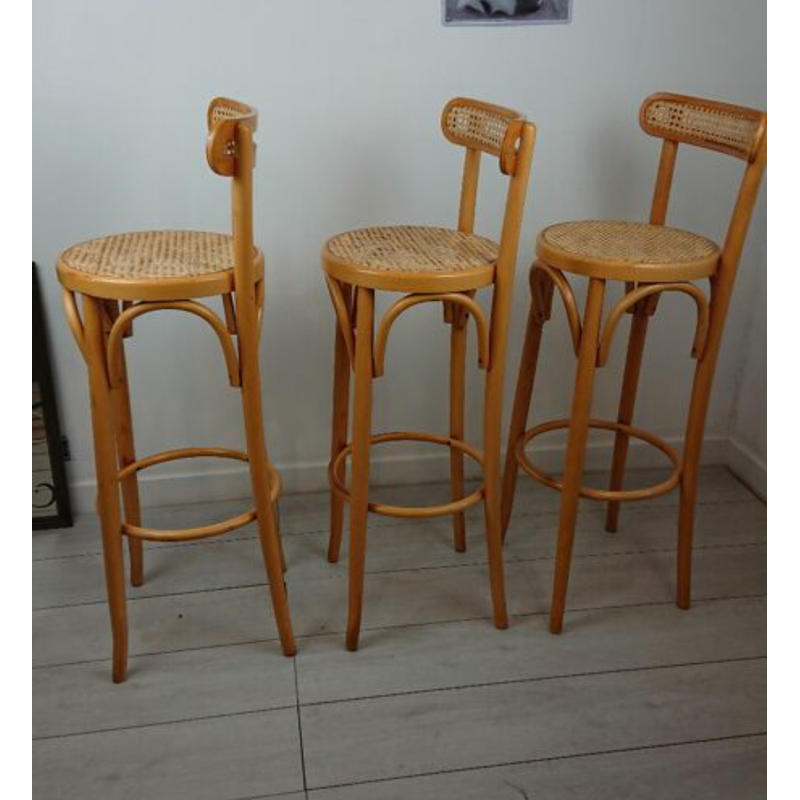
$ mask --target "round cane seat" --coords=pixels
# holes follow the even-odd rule
[[[705,237],[679,229],[644,223],[610,220],[587,220],[555,224],[544,229],[537,239],[537,256],[546,263],[561,270],[598,278],[640,282],[692,280],[709,276],[716,271],[720,255],[719,246]]]
[[[434,227],[412,226],[369,227],[340,234],[325,242],[322,253],[322,260],[325,271],[332,277],[350,284],[379,289],[413,292],[436,292],[463,291],[489,285],[493,282],[498,252],[498,245],[487,238],[455,230]]]
[[[58,271],[61,282],[68,289],[99,297],[122,299],[166,300],[228,293],[233,290],[233,238],[229,235],[205,232],[164,230],[117,234],[87,241],[68,248],[58,258]],[[254,262],[257,280],[263,276],[263,254],[254,247]]]

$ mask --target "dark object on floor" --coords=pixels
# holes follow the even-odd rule
[[[32,393],[32,491],[32,521],[33,529],[68,527],[73,523],[64,465],[64,451],[60,430],[51,366],[36,267],[33,263],[33,337],[32,350],[33,364]]]

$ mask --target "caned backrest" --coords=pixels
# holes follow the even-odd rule
[[[724,319],[766,163],[767,143],[767,115],[763,112],[743,107],[676,94],[658,93],[647,98],[640,108],[640,125],[646,133],[663,139],[660,161],[651,208],[650,223],[660,225],[665,224],[678,148],[682,142],[732,155],[746,162],[743,176],[723,244],[718,267],[712,279],[714,285],[712,323],[715,314]]]
[[[686,143],[719,151],[752,162],[756,157],[766,130],[766,114],[752,109],[678,94],[658,93],[647,98],[642,105],[640,112],[640,124],[644,131],[650,135],[673,141]]]
[[[501,170],[504,174],[513,175],[516,168],[517,145],[522,133],[522,127],[525,122],[524,116],[515,111],[498,106],[467,98],[455,98],[447,103],[442,113],[441,124],[444,135],[450,141],[468,148],[481,151],[499,157]]]
[[[455,98],[447,103],[441,115],[441,127],[447,140],[466,148],[458,222],[458,230],[469,233],[473,232],[481,155],[485,153],[498,157],[501,172],[509,177],[495,276],[495,292],[493,304],[493,319],[506,320],[499,324],[504,336],[507,326],[507,316],[513,284],[523,213],[536,134],[536,127],[518,112],[498,106],[466,98]]]
[[[234,266],[234,279],[237,296],[237,316],[251,319],[255,313],[255,283],[252,196],[252,173],[254,165],[255,149],[253,134],[256,129],[258,115],[256,109],[241,102],[225,98],[214,98],[208,106],[207,115],[208,134],[206,148],[206,155],[209,166],[215,173],[232,178],[232,223]]]
[[[238,101],[220,97],[212,99],[208,107],[207,116],[208,135],[206,149],[208,163],[212,170],[220,175],[233,176],[236,171],[236,130],[238,125],[247,125],[251,134],[256,130],[258,115],[256,109]]]

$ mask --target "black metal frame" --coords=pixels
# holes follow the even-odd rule
[[[33,263],[32,277],[33,281],[32,345],[33,367],[33,381],[38,382],[40,389],[42,412],[44,419],[53,483],[52,488],[56,505],[56,515],[32,518],[33,529],[68,527],[74,524],[66,477],[64,451],[55,396],[55,390],[51,366],[50,354],[44,318],[36,264]]]

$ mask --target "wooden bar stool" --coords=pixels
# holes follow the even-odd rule
[[[440,120],[445,137],[466,150],[457,230],[406,226],[369,228],[336,235],[323,246],[322,262],[336,317],[331,460],[328,468],[331,490],[331,517],[328,559],[338,561],[343,523],[343,502],[350,502],[349,601],[346,648],[356,651],[360,632],[368,512],[417,519],[453,514],[456,551],[465,551],[464,509],[484,499],[490,580],[495,625],[507,628],[500,517],[500,462],[502,393],[508,322],[521,223],[536,129],[517,112],[460,97],[447,103]],[[429,302],[442,302],[445,322],[451,325],[450,428],[448,437],[418,432],[371,433],[372,381],[383,374],[387,337],[396,318],[410,307]],[[452,502],[431,507],[400,507],[368,501],[370,446],[404,439],[444,445],[450,448]],[[473,234],[476,198],[481,152],[499,157],[500,172],[510,177],[500,244]],[[485,370],[484,453],[464,442],[464,400],[466,325],[470,314],[477,322],[479,365]],[[463,473],[464,453],[483,465],[484,484],[475,491],[464,496]],[[374,290],[407,293],[389,308],[374,334]],[[494,286],[491,318],[488,323],[474,296],[478,289]],[[354,370],[353,438],[347,445],[350,367]],[[352,455],[352,476],[349,490],[344,486],[345,459]]]
[[[142,540],[176,542],[224,534],[257,520],[271,597],[283,651],[288,657],[296,652],[283,577],[283,559],[275,509],[281,479],[269,462],[264,442],[258,350],[264,299],[264,256],[253,244],[252,217],[252,175],[255,153],[256,109],[232,100],[217,98],[208,107],[207,161],[213,172],[232,178],[232,236],[192,231],[150,231],[115,235],[74,245],[60,255],[57,267],[67,318],[88,367],[97,482],[97,508],[101,521],[106,582],[113,639],[113,681],[122,683],[126,676],[128,644],[122,539],[128,536],[132,585],[144,583]],[[247,452],[215,447],[178,449],[136,459],[123,341],[132,335],[133,320],[149,312],[180,309],[209,323],[220,342],[231,386],[241,389]],[[248,461],[255,507],[239,516],[202,527],[179,530],[158,530],[142,527],[136,473],[150,466],[182,458],[215,457]],[[222,296],[226,322],[194,298]],[[83,295],[83,321],[79,313],[75,293]],[[120,513],[119,490],[124,502],[124,520]]]
[[[616,531],[620,502],[656,497],[680,485],[677,579],[677,605],[684,609],[690,606],[692,538],[699,460],[712,381],[737,268],[766,161],[766,114],[749,109],[675,94],[656,94],[643,101],[639,122],[646,133],[664,139],[649,224],[620,221],[582,221],[557,224],[544,229],[537,239],[537,259],[530,271],[531,304],[508,441],[503,490],[503,525],[506,530],[513,502],[518,465],[543,484],[562,492],[550,626],[551,633],[559,633],[562,627],[579,497],[607,501],[606,530]],[[647,326],[660,295],[666,291],[686,294],[696,303],[697,319],[692,355],[697,361],[682,456],[658,437],[631,424]],[[695,145],[741,158],[747,165],[722,249],[705,237],[664,225],[679,143]],[[565,307],[578,364],[570,418],[543,423],[525,432],[543,325],[549,317],[554,288],[558,290]],[[625,312],[633,314],[617,421],[589,418],[595,369],[605,365],[616,327]],[[645,489],[622,490],[629,437],[640,439],[663,451],[675,469],[667,480]],[[585,448],[589,427],[616,432],[610,489],[602,490],[581,486]],[[568,427],[568,444],[562,480],[557,481],[534,466],[523,452],[526,444],[538,434]],[[626,281],[626,293],[601,323],[606,280]],[[565,272],[590,278],[582,321]],[[708,278],[710,297],[691,281]]]

